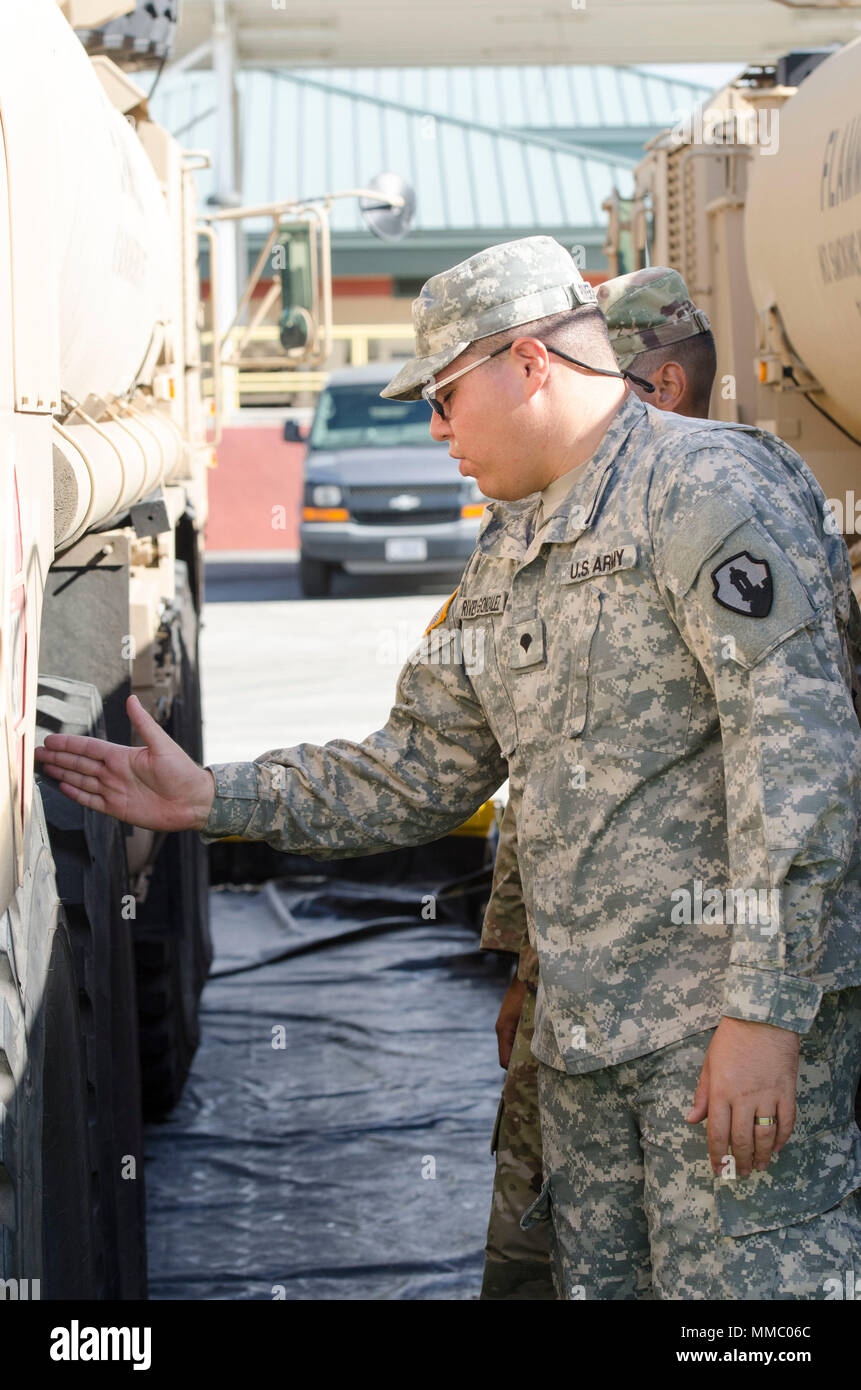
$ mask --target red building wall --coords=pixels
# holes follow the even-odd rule
[[[209,516],[206,531],[207,552],[231,550],[297,550],[299,511],[301,503],[301,468],[304,445],[283,442],[281,424],[262,424],[225,428],[219,448],[217,467],[210,469],[208,478]]]

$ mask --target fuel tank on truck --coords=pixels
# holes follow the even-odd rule
[[[6,41],[0,59],[1,94],[12,185],[37,177],[50,181],[49,206],[55,255],[41,274],[57,277],[60,388],[82,402],[90,392],[105,398],[124,395],[135,380],[158,324],[170,317],[168,269],[171,263],[168,214],[158,179],[131,124],[110,102],[81,44],[53,0],[2,0]],[[43,241],[43,228],[18,226],[18,237]],[[32,90],[33,72],[38,72],[41,92]],[[13,201],[24,189],[11,187]],[[51,150],[50,166],[45,163],[45,151]]]
[[[54,0],[0,0],[4,39],[0,54],[0,111],[9,175],[16,403],[19,412],[50,411],[59,417],[53,429],[55,554],[73,544],[88,529],[118,515],[168,480],[185,459],[186,447],[166,397],[172,394],[180,305],[176,281],[176,258],[165,194],[136,127],[110,99],[101,81],[114,85],[122,77],[105,58],[90,60]],[[135,387],[159,387],[142,396]]]
[[[770,154],[760,149],[751,167],[745,215],[745,243],[748,272],[761,332],[769,311],[776,308],[792,355],[800,362],[792,369],[803,384],[799,368],[806,368],[820,390],[813,389],[809,398],[858,440],[861,435],[861,394],[858,365],[861,360],[861,42],[860,38],[822,62],[778,112],[777,153]],[[767,370],[781,374],[785,367],[774,361]]]

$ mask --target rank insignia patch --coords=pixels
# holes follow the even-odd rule
[[[544,624],[542,618],[533,618],[514,624],[509,637],[509,654],[508,665],[516,669],[522,669],[544,662],[546,657]]]
[[[714,588],[714,597],[717,602],[731,611],[761,619],[767,617],[771,609],[774,595],[771,571],[766,561],[754,559],[746,550],[729,558],[711,572]]]

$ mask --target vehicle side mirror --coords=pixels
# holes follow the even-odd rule
[[[301,443],[304,442],[298,423],[293,419],[287,418],[284,423],[283,434],[283,438],[285,442]]]

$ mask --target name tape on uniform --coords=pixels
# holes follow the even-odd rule
[[[461,619],[500,613],[504,610],[506,596],[504,592],[486,594],[471,598],[465,598],[462,603],[460,615]]]
[[[574,560],[571,564],[568,572],[563,573],[562,583],[572,583],[594,577],[606,575],[635,565],[637,558],[637,545],[629,544],[609,551],[584,555]]]

